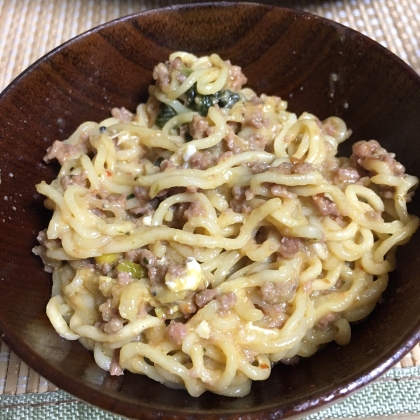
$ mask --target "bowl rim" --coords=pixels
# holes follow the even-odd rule
[[[242,7],[272,9],[281,9],[307,19],[313,19],[362,39],[369,44],[374,45],[382,54],[389,55],[401,68],[408,77],[415,79],[420,87],[420,76],[404,61],[394,53],[373,39],[351,28],[327,18],[308,12],[278,5],[250,2],[220,1],[222,2],[207,2],[199,3],[175,4],[163,7],[156,7],[116,18],[84,31],[52,49],[34,62],[13,79],[0,93],[0,106],[4,97],[8,95],[19,82],[33,72],[37,70],[38,66],[63,50],[102,30],[138,17],[164,12],[168,12],[187,9],[193,9]],[[314,396],[295,406],[296,416],[306,415],[327,407],[340,401],[369,384],[388,370],[420,341],[420,318],[418,324],[409,331],[388,351],[382,354],[381,358],[367,366],[356,374],[349,375],[343,382],[338,385],[330,396],[321,395],[323,391],[314,392]],[[42,376],[54,383],[58,383],[60,388],[70,393],[90,405],[95,405],[89,400],[96,400],[105,394],[95,388],[84,383],[68,383],[57,370],[44,359],[43,364],[36,368]],[[1,337],[22,360],[30,366],[34,364],[38,357],[33,354],[30,347],[25,345],[16,334],[3,324],[0,318],[0,325]],[[194,416],[199,419],[212,418],[216,415],[236,415],[240,413],[235,410],[231,411],[222,410],[203,412],[203,410],[186,407],[179,418]],[[172,410],[158,407],[154,404],[142,404],[143,412],[149,418],[171,415]],[[263,410],[265,414],[278,412],[280,407],[278,403],[274,402],[261,408],[250,408],[247,413],[252,414]],[[89,399],[85,399],[86,391],[92,395]],[[100,408],[106,411],[110,408]]]

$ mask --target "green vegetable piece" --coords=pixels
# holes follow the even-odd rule
[[[133,278],[140,279],[146,277],[147,272],[145,268],[141,265],[136,263],[125,260],[122,260],[117,266],[116,268],[118,272],[125,272],[130,273]]]
[[[224,108],[231,108],[235,103],[239,101],[240,97],[237,93],[232,92],[229,90],[223,90],[217,93],[219,93],[219,98],[218,103],[219,107]]]
[[[202,116],[207,116],[209,108],[214,105],[218,104],[220,108],[230,108],[241,98],[238,94],[233,92],[229,90],[222,90],[217,92],[213,95],[202,95],[196,91],[198,90],[195,83],[191,88],[186,91],[186,101],[185,105],[194,111],[198,112]]]
[[[135,198],[135,194],[133,193],[129,195],[125,198],[128,200]]]
[[[154,166],[158,166],[158,168],[164,159],[163,157],[158,157],[154,162]]]
[[[177,112],[173,108],[168,105],[161,103],[159,107],[159,112],[155,122],[156,125],[161,128],[173,117],[177,115]]]
[[[186,77],[187,77],[194,71],[190,68],[185,66],[184,62],[182,65],[181,74]]]

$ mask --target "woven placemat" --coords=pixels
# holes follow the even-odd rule
[[[0,90],[7,86],[10,81],[37,59],[55,47],[75,36],[95,26],[121,16],[148,9],[175,4],[190,3],[186,0],[70,0],[0,0]],[[413,67],[415,71],[420,72],[420,42],[416,38],[416,34],[420,34],[420,0],[414,0],[334,0],[268,0],[264,3],[271,3],[303,10],[323,16],[350,27],[374,39],[389,49]],[[198,3],[204,0],[194,0]]]
[[[60,0],[0,0],[0,91],[4,89],[15,77],[31,64],[50,50],[71,38],[97,25],[131,13],[172,4],[189,3],[185,0],[172,1],[168,0]],[[420,45],[415,35],[420,33],[420,0],[349,0],[338,1],[304,0],[300,1],[290,0],[276,1],[264,1],[303,10],[323,16],[350,27],[374,39],[406,61],[415,71],[420,72]],[[29,367],[0,339],[0,394],[44,393],[58,389]],[[418,344],[413,350],[404,357],[397,367],[420,366],[420,348]]]
[[[420,378],[420,367],[391,369],[379,379],[348,398],[314,414],[310,415],[301,420],[319,420],[338,419],[343,420],[359,418],[366,420],[377,420],[385,417],[394,419],[420,420],[420,416],[415,413],[420,413],[420,387],[418,386]],[[67,420],[127,420],[127,419],[84,403],[63,391],[57,391],[39,394],[26,394],[18,396],[3,395],[0,399],[0,420],[56,420],[60,419]]]

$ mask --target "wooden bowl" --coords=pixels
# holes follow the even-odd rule
[[[196,399],[183,391],[169,389],[143,376],[127,373],[121,377],[113,377],[96,366],[91,353],[78,343],[64,340],[57,335],[46,317],[45,307],[51,293],[51,279],[31,250],[36,243],[36,233],[47,225],[50,215],[43,207],[43,198],[36,193],[34,185],[42,180],[52,181],[57,170],[55,165],[45,165],[42,159],[48,146],[56,139],[64,139],[84,120],[98,121],[108,116],[113,106],[134,110],[137,103],[145,100],[155,64],[168,57],[172,50],[186,50],[200,55],[215,52],[241,66],[251,85],[257,92],[279,95],[289,101],[289,107],[293,112],[309,111],[322,118],[332,115],[342,116],[354,133],[341,152],[348,153],[352,142],[362,139],[378,139],[384,147],[394,152],[410,174],[420,176],[420,77],[397,57],[373,41],[347,28],[313,15],[272,6],[243,3],[210,3],[167,8],[125,17],[101,26],[73,39],[42,58],[11,83],[0,97],[1,180],[0,305],[0,328],[3,338],[25,362],[59,387],[90,403],[116,413],[138,419],[271,419],[304,415],[342,398],[375,379],[411,349],[420,338],[420,234],[400,249],[398,269],[393,273],[383,300],[366,321],[354,326],[351,343],[343,347],[331,344],[311,358],[301,360],[297,366],[276,365],[268,381],[254,383],[250,394],[244,398],[234,399],[206,393]],[[419,213],[419,197],[411,205],[411,211]]]

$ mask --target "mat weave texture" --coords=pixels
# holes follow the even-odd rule
[[[174,4],[189,3],[185,0],[60,0],[0,0],[0,91],[4,89],[13,79],[31,64],[55,47],[77,35],[100,24],[131,13]],[[352,28],[374,39],[397,55],[420,73],[420,0],[336,0],[298,0],[275,0],[265,2],[307,11],[330,19]],[[121,418],[86,405],[58,389],[30,368],[0,339],[0,396],[0,420],[35,418],[58,419],[89,419],[117,419]],[[337,405],[309,418],[313,419],[395,415],[420,413],[420,348],[418,344],[399,364],[382,378],[345,402],[346,406]],[[399,391],[402,396],[397,405],[392,397]],[[12,394],[22,394],[18,406]],[[388,407],[384,401],[393,401]]]
[[[0,0],[0,90],[6,87],[9,82],[37,59],[65,41],[97,25],[128,14],[153,8],[189,2],[185,0],[172,1],[166,0],[66,0],[59,1],[49,0]],[[395,1],[391,0],[277,0],[264,2],[303,10],[323,16],[350,27],[374,39],[389,49],[413,67],[415,71],[420,72],[420,38],[416,40],[416,35],[420,34],[420,1],[404,0]],[[196,4],[204,1],[197,0]]]
[[[316,420],[362,418],[378,419],[386,416],[395,419],[418,420],[420,417],[413,413],[420,413],[420,367],[392,369],[378,380],[345,400],[319,412],[308,416],[303,420]],[[40,394],[26,394],[18,397],[14,396],[3,396],[0,400],[0,420],[6,420],[28,419],[51,420],[63,419],[68,420],[123,420],[124,418],[83,403],[64,391],[56,391]]]

